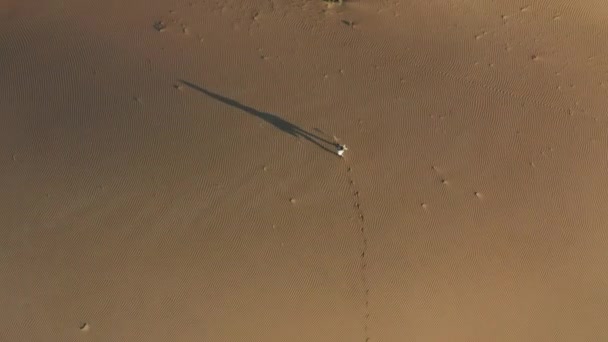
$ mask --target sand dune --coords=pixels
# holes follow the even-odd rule
[[[603,1],[382,1],[346,0],[342,5],[305,0],[239,1],[6,1],[0,8],[0,190],[0,341],[608,341],[608,294],[607,185],[608,31],[605,24],[608,7]],[[333,152],[337,142],[349,147],[343,159]]]

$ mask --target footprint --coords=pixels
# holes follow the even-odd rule
[[[360,265],[361,279],[364,290],[364,306],[365,308],[363,330],[365,341],[370,341],[369,330],[370,311],[369,310],[369,286],[367,278],[367,259],[366,254],[368,247],[368,241],[365,226],[365,220],[363,212],[360,207],[359,196],[359,192],[356,188],[353,180],[350,176],[352,169],[349,165],[347,168],[347,178],[352,192],[353,190],[354,206],[360,222],[359,226],[361,243],[362,243],[360,258]]]
[[[166,30],[167,26],[165,22],[161,21],[157,21],[153,24],[154,30],[155,28],[158,32],[162,32]]]
[[[82,322],[79,327],[79,330],[82,332],[86,332],[90,331],[90,325],[88,323],[84,322]]]

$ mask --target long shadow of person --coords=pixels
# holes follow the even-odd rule
[[[249,114],[259,118],[272,125],[276,128],[295,137],[301,137],[309,141],[328,152],[335,154],[336,150],[329,149],[326,145],[334,147],[338,147],[337,143],[329,141],[313,133],[307,131],[275,115],[268,113],[259,111],[251,107],[242,104],[232,99],[214,93],[187,81],[180,80],[181,83],[208,96],[226,104],[241,110]]]

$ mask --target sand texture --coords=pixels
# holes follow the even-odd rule
[[[3,0],[0,11],[0,342],[134,341],[297,342],[502,341],[608,341],[608,7],[606,0],[552,0],[344,1],[343,5],[310,0],[46,0]],[[335,153],[338,142],[349,147],[342,159]]]

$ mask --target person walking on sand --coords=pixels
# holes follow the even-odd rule
[[[344,145],[338,143],[336,144],[337,154],[341,157],[343,157],[344,152],[349,149]]]

